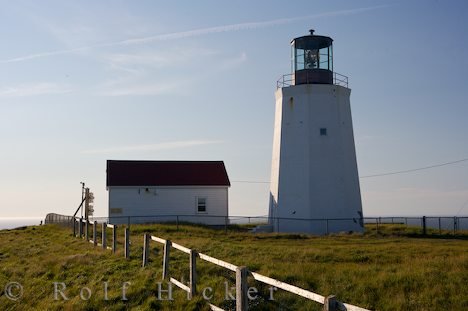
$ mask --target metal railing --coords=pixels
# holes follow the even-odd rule
[[[425,234],[427,229],[431,229],[448,232],[455,234],[460,231],[464,231],[468,230],[468,217],[376,217],[354,218],[303,219],[279,217],[255,216],[233,216],[227,217],[223,216],[175,215],[155,215],[153,216],[133,216],[107,217],[93,217],[93,221],[127,225],[136,224],[165,223],[170,223],[175,224],[178,229],[179,224],[187,223],[207,225],[227,230],[236,226],[250,224],[250,228],[246,226],[245,230],[250,230],[256,225],[272,225],[272,232],[283,232],[286,227],[295,227],[300,232],[302,228],[306,228],[304,232],[319,234],[327,234],[340,231],[344,224],[356,224],[360,223],[378,227],[383,224],[400,224],[415,228],[421,228],[421,232]]]
[[[343,86],[344,87],[348,88],[348,77],[344,75],[337,73],[338,72],[333,72],[333,80],[335,85]]]
[[[461,231],[468,231],[468,216],[432,216],[412,217],[406,216],[402,217],[388,216],[386,217],[368,217],[364,218],[364,224],[375,224],[378,231],[379,225],[386,224],[398,224],[417,228],[421,228],[421,233],[426,234],[430,228],[431,229],[436,230],[440,234],[444,231],[456,234]]]
[[[291,74],[286,74],[281,76],[277,81],[277,88],[288,87],[294,85],[294,75],[293,73]],[[333,84],[335,85],[342,86],[347,88],[348,86],[348,77],[344,75],[340,74],[336,72],[333,72]]]
[[[425,234],[431,229],[435,231],[455,234],[461,231],[468,231],[468,216],[423,216],[419,217],[403,216],[370,217],[356,218],[295,218],[279,217],[257,216],[226,216],[204,215],[190,215],[175,214],[171,215],[120,216],[102,217],[91,217],[88,221],[91,226],[94,222],[118,225],[124,225],[129,226],[135,224],[170,223],[178,226],[185,223],[206,225],[222,229],[226,231],[230,228],[238,227],[240,225],[252,225],[244,228],[246,230],[250,230],[256,225],[271,225],[274,232],[283,232],[284,227],[291,227],[291,224],[300,231],[299,228],[312,227],[317,229],[318,234],[328,234],[334,232],[345,223],[360,223],[374,228],[374,224],[378,230],[380,225],[387,224],[398,224],[421,229],[421,233]],[[46,224],[59,224],[69,226],[76,224],[81,220],[84,226],[87,220],[77,217],[55,214],[48,214],[46,218]],[[309,234],[314,234],[314,231],[306,230]]]
[[[71,226],[74,218],[73,216],[70,216],[53,213],[49,213],[48,215],[47,213],[45,220],[45,224],[57,224],[67,226]]]

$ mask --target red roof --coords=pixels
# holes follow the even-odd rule
[[[107,160],[107,187],[112,186],[231,186],[223,161],[140,161],[118,160]]]

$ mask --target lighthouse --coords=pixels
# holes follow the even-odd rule
[[[310,34],[296,38],[291,41],[291,73],[283,76],[277,83],[272,160],[271,173],[269,212],[270,227],[276,232],[292,232],[318,234],[326,234],[336,232],[363,232],[363,217],[350,104],[350,90],[347,77],[333,71],[333,39],[327,36],[315,35],[311,29]]]

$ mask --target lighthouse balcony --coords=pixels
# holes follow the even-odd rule
[[[277,81],[277,89],[280,88],[303,84],[332,84],[342,86],[348,88],[348,77],[344,75],[324,69],[315,69],[311,70],[306,69],[302,70],[299,70],[294,73],[282,75]]]

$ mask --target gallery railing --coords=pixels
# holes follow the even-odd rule
[[[288,87],[294,85],[295,85],[295,77],[294,73],[290,74],[286,74],[281,76],[277,81],[277,88]],[[333,72],[333,84],[336,85],[342,86],[347,88],[348,86],[348,77],[344,75],[340,74],[336,72]],[[308,73],[306,72],[304,77],[306,82],[307,82],[307,75]]]

